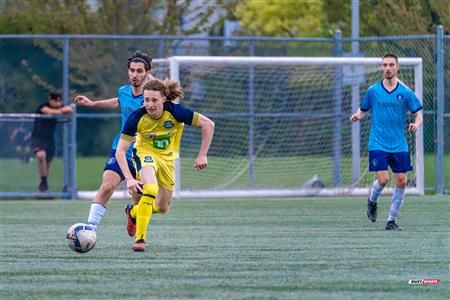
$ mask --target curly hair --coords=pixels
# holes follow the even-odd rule
[[[168,101],[173,101],[179,97],[181,97],[184,95],[183,90],[181,86],[179,81],[171,80],[167,79],[163,80],[155,79],[153,79],[148,81],[144,84],[143,88],[144,92],[146,90],[159,91],[164,98]]]

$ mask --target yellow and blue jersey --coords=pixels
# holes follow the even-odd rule
[[[121,125],[121,129],[115,137],[112,146],[112,150],[116,150],[120,137],[122,131],[124,127],[126,121],[133,112],[142,107],[144,99],[142,94],[135,96],[132,92],[132,85],[127,85],[119,88],[117,94],[122,116]],[[131,161],[132,157],[132,147],[131,145],[126,154],[127,159]]]
[[[199,117],[199,114],[187,108],[180,104],[176,104],[168,101],[164,103],[163,113],[160,118],[154,119],[148,114],[145,107],[143,107],[134,112],[127,120],[122,131],[121,138],[131,142],[135,136],[137,137],[133,148],[146,150],[152,153],[161,155],[168,160],[173,160],[179,157],[179,148],[181,141],[182,131],[185,123],[191,126],[197,126]]]
[[[404,152],[408,151],[408,146],[405,135],[406,112],[414,113],[422,109],[422,106],[415,94],[406,86],[399,81],[396,86],[392,91],[388,91],[383,85],[382,81],[370,86],[360,106],[361,111],[365,112],[371,109],[371,125],[368,148],[368,151],[379,150],[391,153]]]

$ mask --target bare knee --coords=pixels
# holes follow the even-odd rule
[[[383,178],[379,178],[377,179],[379,184],[381,185],[379,186],[385,187],[388,183],[389,182],[389,178],[387,177],[381,177]]]
[[[399,177],[401,178],[397,178],[396,181],[396,187],[399,188],[404,188],[406,187],[406,183],[407,183],[406,177]]]
[[[104,195],[109,195],[113,193],[115,189],[115,187],[112,183],[106,182],[102,182],[101,187],[100,185],[99,193],[100,193]]]
[[[47,156],[45,151],[38,151],[36,154],[36,159],[41,162],[46,161],[46,158]]]

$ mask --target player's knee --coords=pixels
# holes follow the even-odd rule
[[[406,186],[407,181],[406,178],[398,178],[396,181],[396,187],[399,188],[405,188]]]
[[[114,192],[115,188],[116,187],[112,184],[108,182],[103,182],[100,187],[99,191],[100,193],[109,194]]]
[[[384,187],[388,184],[389,180],[389,178],[385,177],[383,178],[378,178],[378,182],[380,186]]]
[[[47,156],[45,151],[40,151],[36,152],[36,158],[37,160],[42,161],[46,160]]]

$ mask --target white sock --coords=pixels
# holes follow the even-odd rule
[[[404,196],[405,189],[395,188],[393,194],[392,198],[392,202],[389,216],[387,220],[388,221],[395,221],[397,215],[402,205]]]
[[[379,184],[377,180],[376,179],[373,183],[372,189],[369,198],[370,201],[373,202],[377,203],[379,195],[380,195],[384,187],[383,187]]]
[[[97,226],[100,225],[101,221],[103,217],[106,212],[106,207],[101,204],[93,202],[91,205],[88,218],[88,223],[92,225],[97,229]]]

